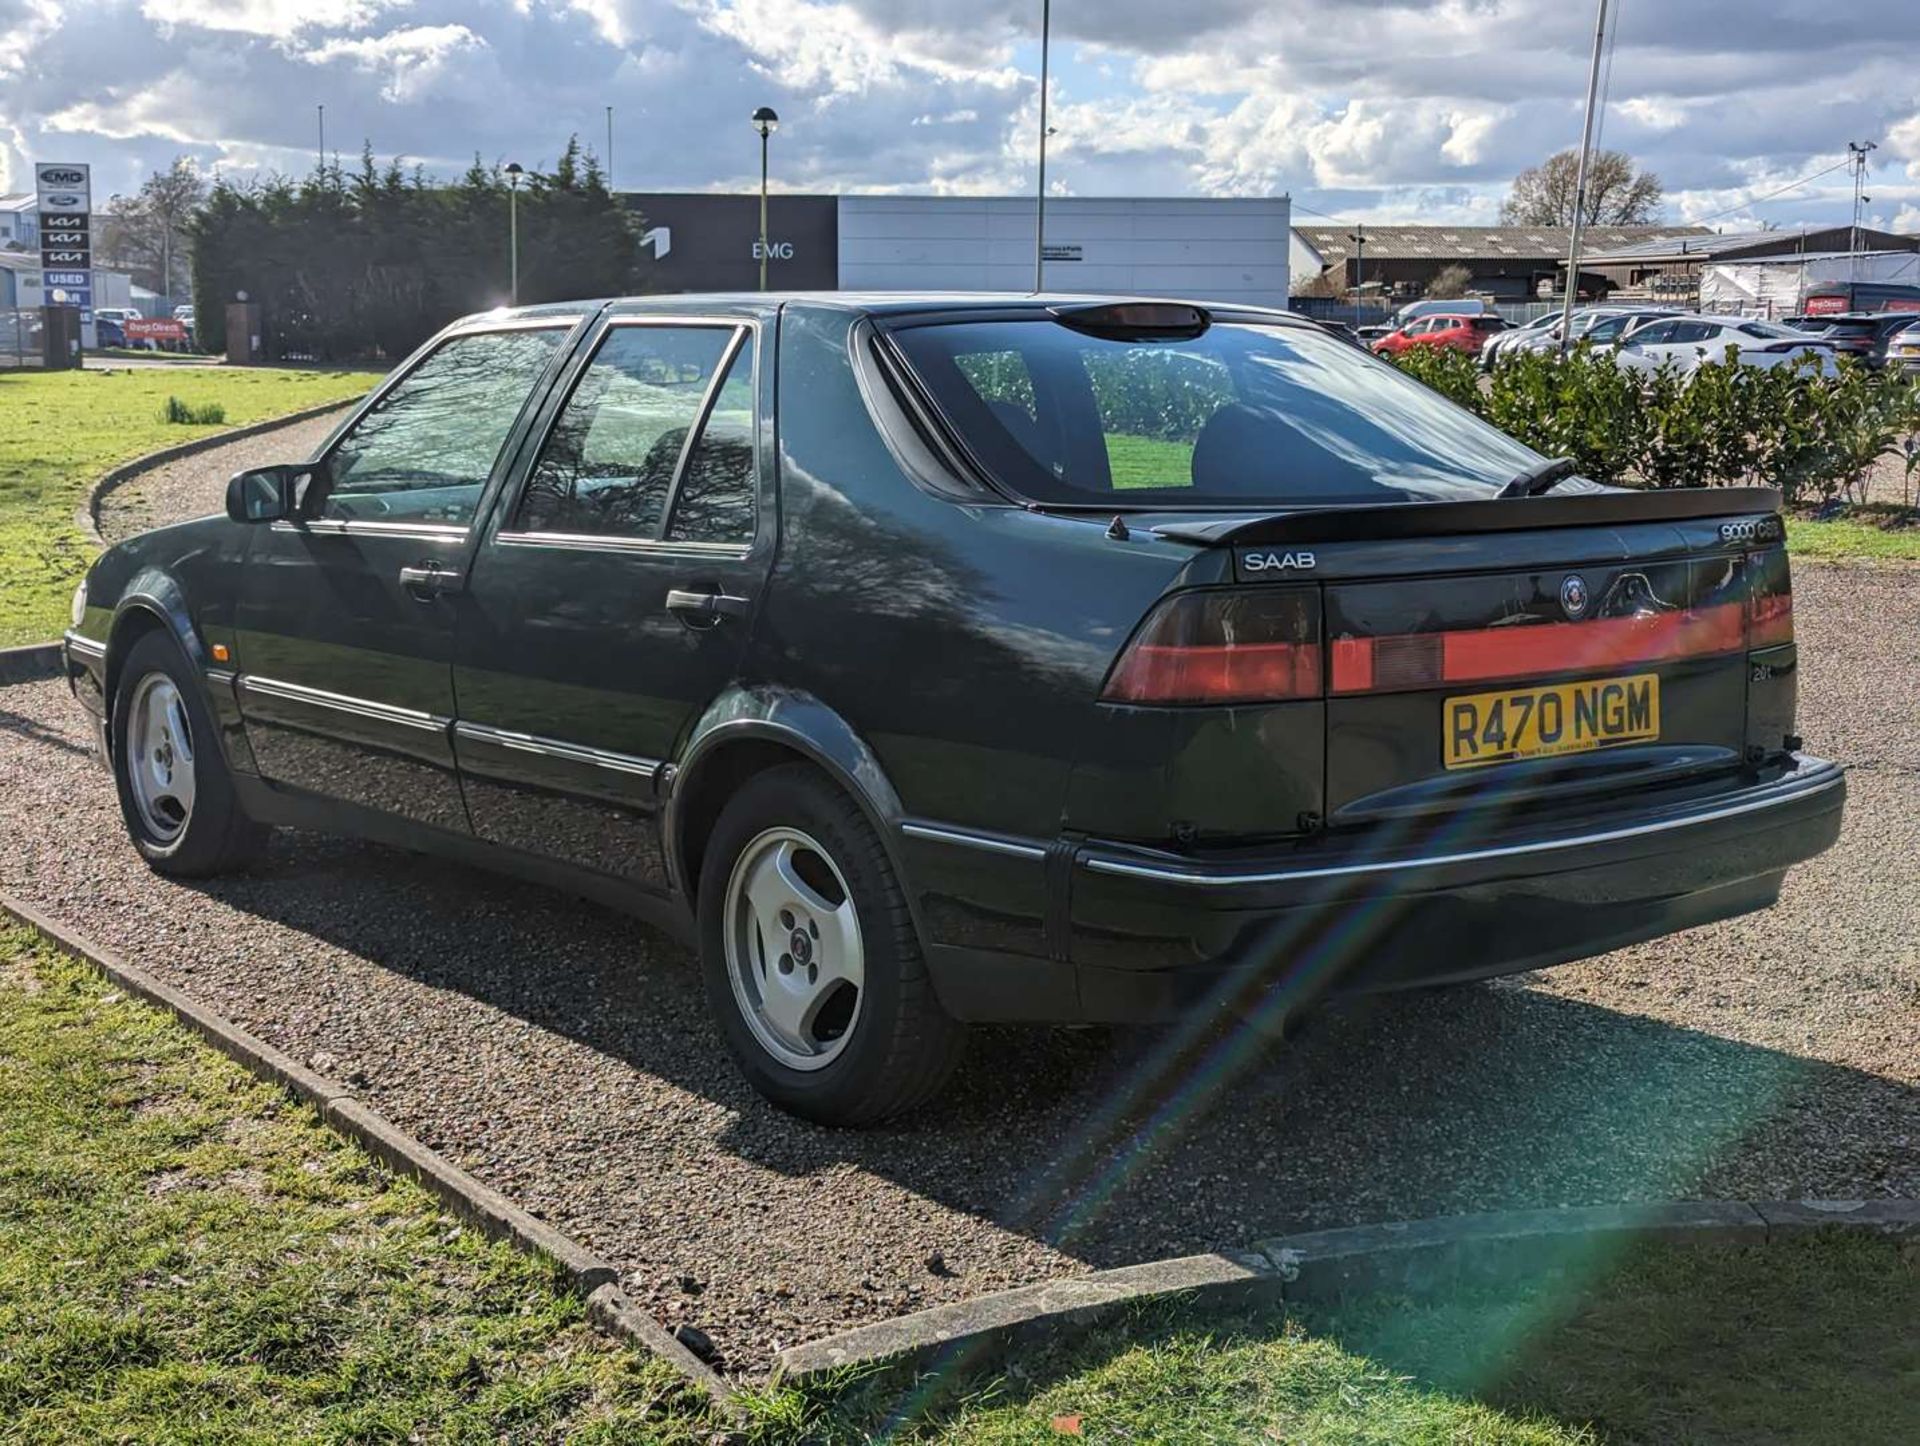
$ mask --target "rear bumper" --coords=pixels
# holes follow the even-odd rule
[[[1084,1017],[1115,1021],[1162,1018],[1200,1006],[1243,1008],[1269,1000],[1281,1007],[1323,998],[1471,979],[1546,967],[1770,905],[1788,868],[1826,850],[1837,838],[1845,797],[1844,772],[1827,760],[1800,755],[1778,776],[1731,791],[1593,817],[1579,828],[1443,836],[1412,847],[1344,854],[1304,848],[1282,856],[1199,862],[1134,850],[1090,847],[1079,855],[1072,896],[1072,950]]]
[[[1200,1010],[1287,1010],[1327,998],[1473,979],[1546,967],[1765,907],[1776,900],[1785,870],[1826,850],[1837,838],[1845,799],[1844,772],[1827,760],[1797,754],[1770,774],[1735,787],[1709,781],[1684,794],[1617,802],[1571,823],[1501,821],[1495,808],[1460,816],[1423,837],[1324,838],[1289,848],[1195,857],[1087,840],[1024,840],[911,824],[909,866],[935,986],[948,1010],[965,1019],[1146,1023]]]

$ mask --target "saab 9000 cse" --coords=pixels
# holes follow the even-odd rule
[[[1323,997],[1526,971],[1769,905],[1789,867],[1831,845],[1842,817],[1843,777],[1794,737],[1796,660],[1779,494],[1765,489],[1622,491],[1581,480],[1312,323],[1265,311],[1122,300],[974,296],[661,298],[523,309],[462,320],[413,355],[310,459],[235,476],[225,516],[155,531],[107,551],[75,599],[67,671],[99,725],[134,845],[163,874],[204,875],[247,862],[276,824],[344,831],[491,864],[633,910],[696,943],[718,1028],[752,1085],[786,1109],[832,1123],[872,1122],[928,1099],[951,1071],[968,1021],[1145,1022],[1196,1009],[1293,1010]]]

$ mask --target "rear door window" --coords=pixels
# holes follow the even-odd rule
[[[699,452],[688,443],[712,406],[718,412],[724,389],[715,385],[724,367],[727,385],[733,385],[739,352],[749,353],[744,376],[752,377],[751,346],[745,329],[718,325],[616,325],[608,330],[545,440],[520,499],[510,530],[524,533],[651,540],[661,536],[684,462]],[[703,497],[738,484],[738,458],[724,462],[718,433],[701,467]],[[732,409],[746,415],[745,474],[751,496],[751,398]],[[723,427],[740,419],[725,411]]]
[[[1214,323],[1196,337],[1124,338],[1091,334],[1038,315],[1034,320],[984,320],[899,326],[890,335],[959,442],[989,475],[1018,495],[1045,501],[1225,505],[1248,500],[1324,503],[1486,496],[1537,459],[1535,454],[1386,364],[1308,325]],[[1446,318],[1418,323],[1424,328],[1459,325]]]

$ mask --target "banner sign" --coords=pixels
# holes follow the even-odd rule
[[[128,339],[150,339],[160,341],[175,341],[184,342],[187,338],[186,328],[179,320],[167,319],[126,318],[121,324]]]
[[[79,163],[41,162],[34,165],[37,208],[39,215],[41,260],[45,276],[45,291],[50,302],[90,309],[92,300],[90,215],[91,211],[90,166]]]

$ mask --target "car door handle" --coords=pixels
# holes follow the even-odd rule
[[[457,594],[462,591],[464,584],[464,573],[437,563],[428,562],[416,565],[402,566],[397,577],[401,587],[414,598],[421,601]]]
[[[714,591],[701,591],[685,589],[670,589],[666,595],[665,608],[689,621],[703,620],[712,623],[725,618],[743,618],[750,610],[751,600]]]

